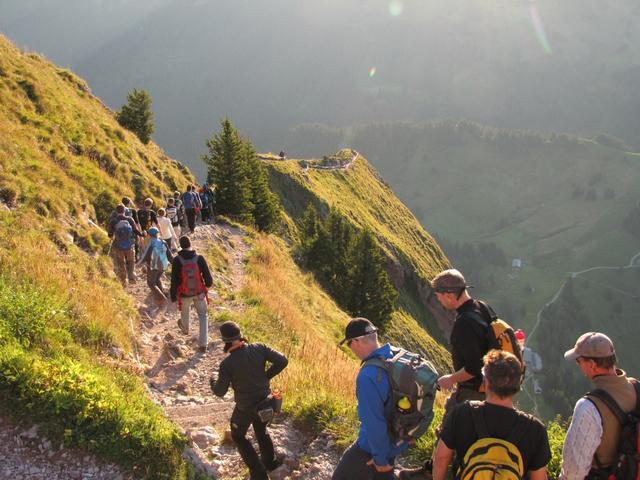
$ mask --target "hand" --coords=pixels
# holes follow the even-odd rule
[[[393,470],[393,466],[388,464],[382,466],[378,466],[378,465],[374,463],[373,459],[372,459],[367,462],[368,467],[369,466],[373,466],[376,470],[377,472],[381,473],[385,473]]]
[[[453,376],[454,375],[444,375],[438,379],[437,382],[440,387],[444,390],[448,390],[452,389],[456,382],[454,381]]]
[[[209,380],[209,384],[212,391],[213,391],[215,385],[217,380],[214,375],[212,375]]]

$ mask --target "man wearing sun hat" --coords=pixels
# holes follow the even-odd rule
[[[608,405],[612,399],[624,413],[632,412],[639,407],[640,390],[637,381],[628,377],[624,371],[616,368],[616,356],[613,342],[604,333],[588,332],[579,337],[574,347],[564,354],[564,358],[569,361],[576,361],[583,374],[596,385],[596,390],[588,393],[576,403],[571,423],[564,443],[562,469],[560,480],[582,480],[588,477],[607,478],[610,468],[615,462],[621,427],[613,411]]]
[[[390,480],[394,478],[394,470],[393,465],[396,457],[408,448],[407,442],[396,443],[389,433],[388,425],[385,415],[385,405],[391,397],[392,392],[387,374],[379,368],[372,365],[364,365],[358,374],[356,381],[357,410],[360,423],[358,438],[343,454],[332,476],[332,480]],[[347,344],[351,350],[363,363],[374,357],[393,358],[390,344],[380,345],[376,328],[367,318],[354,318],[346,325],[345,336],[340,345]]]

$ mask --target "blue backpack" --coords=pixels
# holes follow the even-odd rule
[[[185,209],[190,209],[194,208],[194,202],[193,193],[191,192],[185,192],[182,199],[183,200],[183,204]]]
[[[116,224],[114,230],[114,241],[115,247],[121,250],[129,250],[133,247],[134,243],[133,238],[133,229],[131,225],[127,219],[120,219]]]
[[[152,239],[149,249],[151,247],[150,268],[152,270],[161,270],[166,271],[168,267],[167,247],[164,241],[160,239]]]

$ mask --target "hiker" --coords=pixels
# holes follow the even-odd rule
[[[178,241],[178,237],[171,220],[167,217],[167,213],[164,208],[160,208],[157,213],[158,219],[158,228],[160,232],[160,239],[166,242],[171,252],[172,251],[177,250]]]
[[[126,208],[122,203],[116,207],[117,216],[110,221],[108,228],[108,236],[113,239],[110,251],[114,264],[116,274],[123,286],[126,286],[128,277],[129,283],[136,283],[136,277],[134,271],[135,255],[134,250],[135,236],[143,237],[145,235],[138,230],[133,219],[125,215]]]
[[[196,213],[196,209],[197,205],[196,200],[197,195],[193,191],[193,186],[188,184],[187,191],[182,195],[182,200],[190,233],[194,233],[195,229]]]
[[[231,426],[231,435],[245,464],[249,468],[251,480],[268,480],[267,472],[274,470],[282,464],[282,459],[277,458],[272,440],[267,432],[267,428],[277,408],[270,387],[270,380],[286,368],[288,360],[284,355],[263,344],[249,343],[242,335],[239,327],[235,322],[227,321],[220,326],[221,337],[224,344],[224,352],[229,354],[220,364],[217,379],[211,377],[210,382],[213,393],[219,397],[224,397],[231,385],[234,391],[235,406],[230,420]],[[252,424],[260,452],[260,458],[246,435],[250,425]],[[266,363],[271,363],[267,369]]]
[[[604,333],[588,332],[579,337],[574,347],[564,354],[564,358],[569,361],[575,360],[584,375],[595,384],[596,389],[577,401],[563,447],[561,480],[608,479],[613,474],[617,478],[615,466],[619,461],[619,453],[625,442],[621,434],[624,415],[640,408],[640,392],[637,380],[627,377],[626,373],[616,367],[616,355],[613,343]],[[638,445],[631,445],[632,453],[637,453]],[[638,439],[634,436],[632,440],[635,444]]]
[[[167,300],[162,282],[162,275],[168,270],[168,266],[172,259],[172,255],[169,247],[166,242],[159,237],[160,231],[155,227],[150,227],[148,233],[150,238],[146,248],[137,265],[147,264],[147,283],[156,300],[158,306],[162,306],[166,305]]]
[[[213,222],[215,222],[214,213],[215,192],[214,191],[209,185],[205,183],[204,188],[206,194],[208,198],[209,211],[208,216],[209,214],[209,219]]]
[[[186,217],[185,210],[182,199],[181,200],[181,195],[179,191],[174,191],[174,203],[178,213],[178,219],[181,229],[185,229],[187,225],[186,224]]]
[[[198,194],[202,206],[201,213],[201,218],[203,223],[209,221],[210,210],[209,205],[209,197],[204,187],[200,189]]]
[[[174,231],[176,239],[180,237],[182,229],[181,228],[181,220],[179,212],[180,208],[176,207],[176,200],[170,196],[167,201],[167,206],[165,210],[166,216],[170,221]],[[177,249],[177,239],[175,246]]]
[[[138,230],[143,231],[140,227],[137,211],[133,202],[130,198],[126,196],[122,198],[122,203],[125,207],[125,216],[133,218],[134,221]],[[136,261],[139,257],[140,245],[140,239],[136,236],[134,239],[134,247],[135,257]]]
[[[398,443],[391,437],[385,414],[385,405],[391,397],[390,383],[387,374],[381,369],[372,365],[364,365],[359,371],[356,382],[357,407],[360,424],[358,438],[343,454],[332,476],[332,480],[385,480],[394,478],[393,466],[396,457],[408,448],[408,442],[404,441]],[[393,355],[389,343],[381,346],[378,340],[377,329],[370,321],[364,318],[353,318],[346,327],[345,337],[340,344],[347,343],[351,350],[363,363],[376,357],[391,358]]]
[[[500,350],[492,350],[484,356],[483,377],[487,400],[466,402],[454,409],[447,415],[434,453],[433,468],[433,480],[444,480],[455,453],[457,459],[453,478],[464,480],[479,478],[505,478],[519,480],[527,474],[529,480],[547,480],[546,466],[551,458],[548,436],[544,424],[534,417],[516,409],[513,404],[513,397],[520,391],[522,380],[522,364],[514,354]]]
[[[158,226],[157,217],[156,212],[151,209],[153,205],[153,200],[150,198],[146,198],[144,201],[143,208],[138,210],[138,218],[141,229],[144,232],[148,230],[149,228]]]
[[[456,311],[457,315],[450,337],[451,350],[454,373],[444,375],[437,380],[441,390],[453,390],[445,404],[444,424],[446,416],[455,406],[468,400],[484,400],[485,396],[482,386],[482,359],[489,349],[489,345],[487,333],[489,325],[482,325],[478,320],[490,317],[492,312],[487,304],[476,300],[471,297],[468,290],[473,286],[468,285],[462,273],[455,269],[450,269],[440,272],[431,282],[431,286],[441,304],[445,309]],[[421,467],[403,470],[398,478],[406,480],[431,478],[431,460],[427,460]]]
[[[206,353],[208,344],[208,330],[207,293],[213,282],[206,260],[192,249],[189,237],[183,235],[179,240],[181,249],[173,260],[170,292],[171,302],[178,302],[178,306],[181,312],[181,316],[178,323],[181,330],[185,335],[189,335],[189,313],[191,305],[195,306],[199,320],[199,331],[198,348],[201,353]]]

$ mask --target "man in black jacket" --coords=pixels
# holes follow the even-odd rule
[[[189,314],[191,303],[195,305],[199,319],[199,352],[206,353],[208,343],[208,324],[207,297],[208,289],[213,285],[213,279],[205,259],[191,248],[191,242],[188,236],[182,236],[179,240],[181,249],[172,262],[172,269],[170,293],[171,301],[178,302],[178,306],[181,311],[179,326],[184,335],[189,335]]]
[[[243,338],[239,327],[236,323],[228,321],[220,326],[221,337],[225,345],[223,350],[229,354],[221,363],[217,380],[211,377],[211,388],[215,395],[222,397],[227,393],[229,386],[233,387],[236,405],[231,418],[231,435],[245,464],[249,467],[251,480],[268,480],[267,472],[274,470],[283,463],[276,457],[272,440],[266,430],[269,420],[265,421],[258,414],[260,404],[267,400],[271,392],[270,380],[282,371],[288,365],[288,358],[263,344],[250,344]],[[260,448],[260,459],[246,434],[251,424]],[[267,361],[271,365],[266,368]]]

